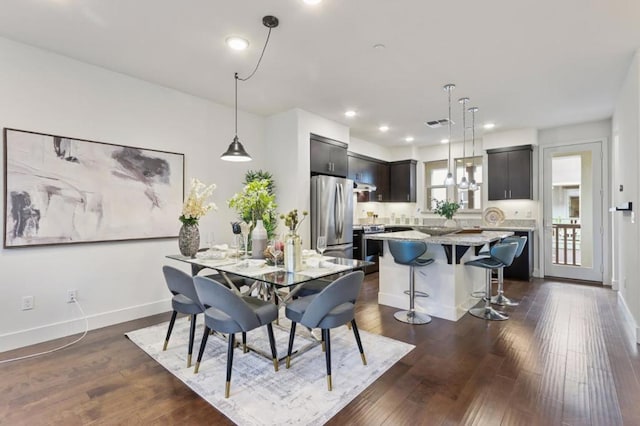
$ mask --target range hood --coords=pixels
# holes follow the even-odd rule
[[[353,191],[356,192],[363,192],[376,191],[377,187],[373,184],[358,182],[354,182],[354,187]]]

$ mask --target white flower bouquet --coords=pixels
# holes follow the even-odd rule
[[[179,218],[182,223],[186,225],[191,225],[198,224],[198,220],[211,210],[217,210],[217,206],[212,202],[207,203],[207,198],[211,196],[213,192],[216,188],[216,184],[206,185],[194,177],[191,181],[191,188],[189,194],[184,203],[181,216]]]

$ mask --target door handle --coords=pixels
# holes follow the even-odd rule
[[[504,198],[507,199],[507,191],[505,188],[504,193]]]
[[[513,191],[509,190],[509,198],[512,198],[512,192]]]

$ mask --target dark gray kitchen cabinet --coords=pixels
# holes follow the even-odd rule
[[[371,201],[388,201],[389,173],[389,167],[387,162],[358,154],[354,153],[348,153],[348,163],[349,169],[347,177],[357,183],[362,183],[374,185],[377,189],[374,191],[358,191],[358,201],[362,202]]]
[[[359,182],[371,184],[375,184],[375,169],[376,163],[356,154],[348,153],[348,173],[347,177],[355,182]]]
[[[389,201],[396,202],[416,202],[416,170],[417,160],[404,160],[389,163],[389,174],[390,178]]]
[[[346,177],[348,172],[347,144],[317,135],[311,133],[310,140],[310,169],[312,174],[322,174],[342,177]]]
[[[371,192],[370,201],[386,202],[390,200],[390,165],[385,162],[380,162],[376,164],[376,178],[375,180],[377,188],[376,191]]]
[[[525,199],[533,199],[533,194],[532,169],[533,149],[531,145],[521,146],[488,150],[488,162],[487,166],[488,180],[488,200],[494,200]]]

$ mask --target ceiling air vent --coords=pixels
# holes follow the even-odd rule
[[[439,128],[447,125],[448,123],[448,119],[446,118],[445,118],[437,120],[424,122],[426,125],[431,128]],[[452,119],[451,123],[452,125],[456,123]]]

